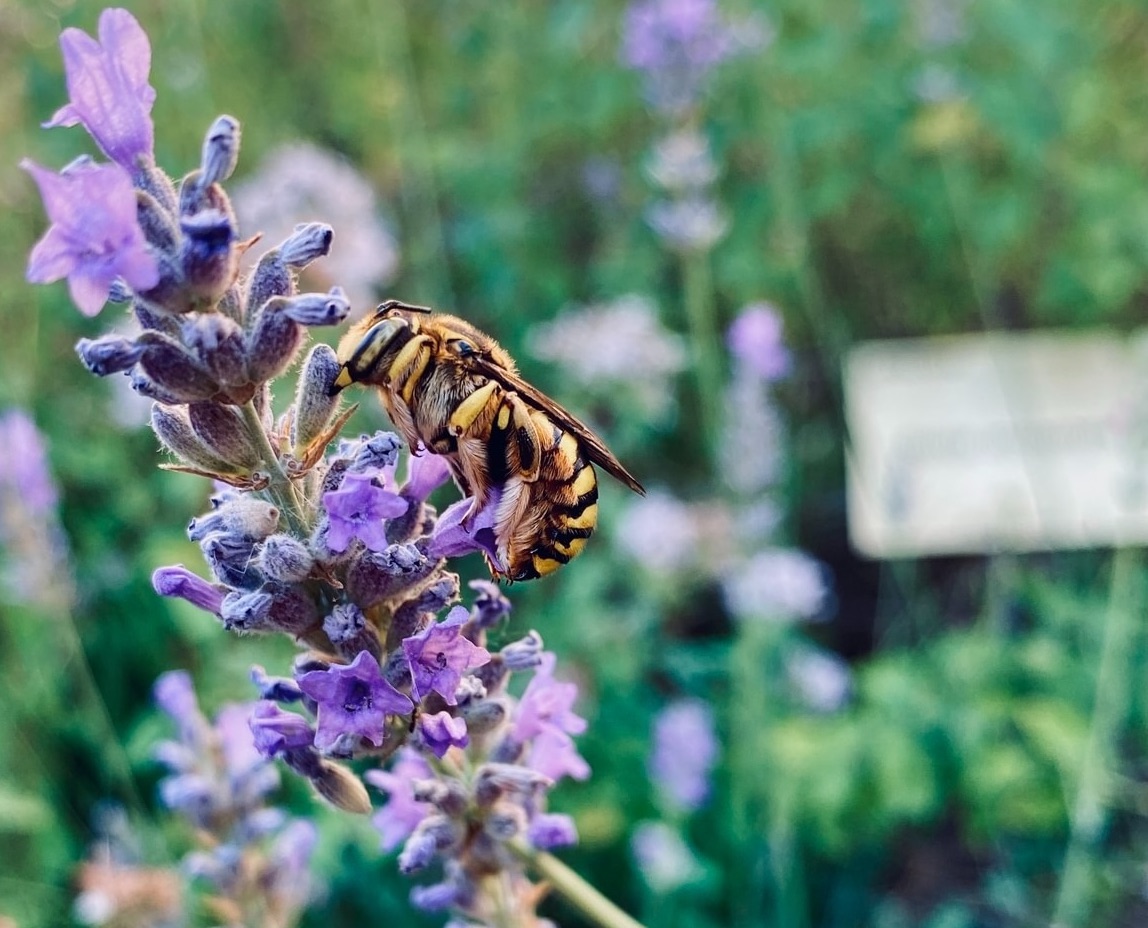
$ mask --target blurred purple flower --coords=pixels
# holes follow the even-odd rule
[[[709,75],[719,63],[741,52],[767,44],[772,37],[769,27],[759,17],[735,24],[722,16],[714,0],[641,0],[631,4],[626,13],[621,56],[624,63],[629,67],[643,72],[648,99],[655,107],[671,112],[678,112],[698,102],[705,89]]]
[[[318,830],[314,823],[305,819],[297,819],[290,822],[276,837],[270,850],[268,871],[269,893],[278,911],[298,912],[310,902],[316,891],[316,882],[310,870],[311,859],[318,840]]]
[[[654,231],[671,250],[686,253],[696,253],[709,251],[725,236],[729,228],[729,222],[720,206],[708,196],[693,193],[678,199],[659,201],[652,204],[647,211],[647,221]]]
[[[465,672],[488,663],[491,657],[487,649],[477,646],[461,634],[462,627],[469,619],[468,609],[456,605],[442,622],[432,624],[418,633],[403,640],[402,647],[412,672],[412,696],[417,702],[434,690],[451,706],[457,703],[456,690]]]
[[[848,700],[853,686],[849,665],[837,655],[820,649],[803,647],[789,656],[786,663],[786,675],[802,701],[815,712],[830,713],[840,710]]]
[[[722,580],[722,587],[727,608],[738,618],[762,618],[777,621],[810,620],[821,615],[829,601],[829,590],[826,570],[822,564],[801,551],[775,548],[759,552]]]
[[[198,726],[205,720],[200,709],[190,674],[182,670],[167,671],[157,678],[153,686],[153,697],[157,706],[184,730],[188,726]]]
[[[321,750],[329,749],[344,735],[359,735],[377,746],[383,744],[387,714],[409,714],[412,708],[411,701],[384,678],[377,661],[368,651],[362,651],[350,665],[335,665],[326,670],[313,671],[303,674],[298,681],[302,691],[318,703],[318,728],[314,745]]]
[[[147,36],[134,17],[124,9],[105,9],[100,15],[98,27],[99,42],[77,28],[64,29],[60,37],[70,101],[57,111],[44,127],[83,125],[109,158],[130,171],[136,170],[140,157],[152,160],[154,132],[150,114],[156,93],[148,83],[151,53]]]
[[[473,499],[468,497],[453,504],[440,514],[431,538],[427,552],[430,558],[452,558],[475,552],[481,552],[501,571],[506,571],[506,564],[499,552],[494,529],[500,495],[496,490],[483,508],[472,515]]]
[[[769,304],[762,302],[746,306],[731,325],[727,333],[727,344],[735,359],[765,382],[773,382],[786,376],[791,368],[791,358],[783,340],[783,322],[777,310]]]
[[[573,740],[568,733],[552,725],[547,725],[531,739],[526,764],[529,768],[555,781],[567,776],[577,780],[583,780],[589,777],[591,770],[588,764],[577,751]]]
[[[433,714],[421,713],[419,717],[419,730],[424,746],[441,759],[451,747],[465,748],[469,743],[466,723],[463,718],[452,716],[447,710]]]
[[[404,747],[400,749],[390,770],[369,770],[364,775],[365,781],[389,794],[388,802],[372,817],[372,824],[381,834],[383,850],[388,853],[403,843],[416,827],[434,808],[430,803],[418,801],[414,798],[413,780],[431,778],[432,772],[426,761],[413,749]]]
[[[653,489],[646,497],[632,501],[622,514],[617,530],[618,545],[630,556],[652,570],[667,573],[672,573],[682,570],[698,559],[699,532],[696,518],[688,505],[665,491]]]
[[[502,592],[497,584],[488,580],[474,580],[467,585],[478,593],[473,603],[470,618],[472,623],[480,628],[487,629],[492,628],[496,625],[511,612],[512,606],[511,602]]]
[[[346,473],[338,490],[323,493],[323,505],[330,519],[326,542],[333,552],[344,552],[353,538],[359,538],[371,551],[384,551],[388,546],[384,521],[404,515],[410,503],[398,495],[378,485],[373,477],[363,474]]]
[[[713,713],[709,706],[700,700],[684,699],[664,708],[654,720],[653,749],[649,762],[650,775],[660,793],[674,809],[690,813],[701,807],[708,796],[710,788],[709,778],[718,756],[719,746],[714,729]]]
[[[641,873],[647,884],[657,892],[669,892],[699,877],[702,871],[697,858],[677,831],[663,822],[642,822],[635,829],[631,839],[631,850]]]
[[[552,651],[542,654],[541,660],[519,702],[515,719],[514,736],[521,744],[530,741],[548,728],[553,728],[568,734],[579,734],[585,731],[587,726],[586,720],[573,712],[572,707],[578,696],[577,685],[556,680],[553,675],[557,657]]]
[[[30,517],[46,517],[53,515],[58,503],[58,493],[49,468],[43,439],[33,420],[22,409],[10,409],[0,415],[0,480],[12,490]]]
[[[254,746],[259,753],[268,758],[277,756],[291,750],[310,747],[315,741],[315,730],[303,716],[282,710],[276,703],[269,700],[263,700],[256,704],[248,719]]]
[[[528,839],[533,846],[544,850],[576,844],[578,839],[577,831],[573,820],[569,815],[554,813],[542,813],[534,815],[530,823],[528,833]]]
[[[266,759],[256,746],[253,733],[249,723],[256,705],[251,703],[238,704],[233,702],[222,707],[216,715],[215,728],[227,773],[234,783],[240,781],[249,775],[253,769],[262,765]]]
[[[31,283],[49,283],[67,277],[72,298],[83,314],[93,317],[101,310],[117,277],[122,277],[133,290],[149,290],[159,282],[158,264],[148,248],[137,218],[135,193],[129,175],[120,166],[82,161],[74,163],[59,175],[24,158],[20,166],[32,175],[39,188],[51,226],[34,247],[29,258],[26,276]]]

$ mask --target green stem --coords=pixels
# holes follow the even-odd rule
[[[297,533],[305,536],[307,532],[304,522],[304,511],[303,501],[298,488],[285,471],[263,427],[263,423],[253,403],[249,402],[240,407],[249,435],[259,450],[270,481],[266,489],[268,496],[284,515],[290,527]]]
[[[574,871],[552,855],[533,849],[519,841],[511,841],[510,847],[536,874],[544,879],[564,898],[588,919],[605,928],[644,928],[641,924],[601,894]]]
[[[1070,821],[1070,834],[1052,923],[1060,928],[1089,924],[1090,897],[1089,884],[1090,862],[1104,831],[1107,819],[1106,799],[1110,789],[1107,772],[1124,722],[1129,702],[1130,677],[1128,659],[1134,643],[1132,638],[1139,609],[1137,598],[1138,555],[1134,549],[1124,548],[1114,553],[1101,651],[1096,670],[1096,689],[1087,745],[1084,751]]]
[[[702,423],[711,460],[716,456],[718,447],[718,431],[722,416],[722,365],[712,279],[708,252],[685,254],[682,261],[684,300],[693,354]]]

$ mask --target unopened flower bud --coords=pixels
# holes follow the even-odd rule
[[[469,798],[467,791],[457,780],[443,780],[431,778],[411,780],[413,799],[417,802],[427,802],[433,804],[445,815],[451,818],[461,818],[467,809]]]
[[[220,613],[224,628],[241,634],[274,631],[270,623],[270,613],[273,598],[270,593],[260,591],[245,593],[234,591],[224,597]]]
[[[495,840],[505,842],[524,832],[527,826],[527,819],[525,811],[518,805],[507,802],[497,802],[489,810],[484,820],[484,832]]]
[[[511,603],[495,582],[487,580],[474,580],[467,585],[478,593],[474,601],[470,621],[478,627],[490,629],[495,626],[511,612]]]
[[[388,635],[388,647],[397,647],[401,639],[416,633],[427,615],[436,613],[457,598],[459,579],[457,574],[444,573],[412,599],[406,601],[396,609]],[[428,574],[437,568],[437,562],[431,561]]]
[[[349,462],[348,469],[353,472],[364,473],[393,467],[396,463],[402,444],[398,437],[392,432],[377,432],[372,435],[362,435],[359,439],[353,440],[344,439],[339,442],[337,454],[337,458],[346,458]]]
[[[295,702],[301,700],[303,696],[302,692],[293,679],[285,677],[268,675],[265,669],[260,665],[251,665],[249,677],[258,690],[261,699],[279,702]]]
[[[253,544],[245,543],[228,534],[220,532],[212,532],[199,544],[206,560],[213,573],[221,583],[238,589],[252,591],[256,590],[264,583],[264,577],[253,564]]]
[[[172,254],[176,251],[180,238],[180,232],[172,213],[164,208],[155,198],[146,192],[136,190],[136,206],[137,219],[147,241],[157,252]]]
[[[514,764],[502,763],[485,763],[479,770],[475,780],[474,792],[475,800],[481,805],[488,806],[506,793],[511,792],[529,796],[540,789],[548,788],[553,785],[553,780],[535,771]]]
[[[132,311],[141,328],[145,330],[157,331],[174,338],[179,338],[179,330],[178,317],[166,312],[161,311],[144,299],[134,298],[132,302]]]
[[[538,813],[531,819],[527,834],[528,839],[535,848],[544,850],[573,845],[578,842],[578,835],[573,819],[568,815],[553,813]]]
[[[295,276],[293,272],[283,260],[279,249],[272,249],[263,255],[249,278],[244,303],[247,317],[251,318],[271,299],[277,297],[289,297],[295,293]]]
[[[183,238],[181,261],[184,278],[188,287],[194,295],[204,300],[216,300],[236,279],[238,257],[235,245],[236,235],[232,218],[219,209],[204,209],[191,215],[184,215],[180,221]]]
[[[207,514],[192,519],[188,526],[188,537],[193,541],[203,541],[209,533],[225,534],[239,544],[245,543],[249,549],[252,544],[265,538],[274,532],[278,524],[280,513],[277,507],[266,501],[245,495],[227,499]]]
[[[132,289],[122,277],[117,277],[111,283],[108,296],[108,302],[114,304],[122,304],[131,302],[134,295]]]
[[[291,430],[291,442],[293,449],[302,450],[321,434],[340,402],[340,398],[329,396],[330,389],[341,368],[336,353],[330,346],[321,343],[314,346],[305,361],[299,378]]]
[[[183,401],[169,391],[160,387],[137,367],[131,371],[129,378],[129,384],[132,390],[141,396],[153,400],[166,406],[174,408],[180,405]]]
[[[182,598],[204,610],[220,615],[224,595],[221,589],[188,570],[182,564],[157,569],[152,576],[152,584],[157,593],[164,596]]]
[[[211,402],[189,403],[188,414],[190,423],[198,438],[216,455],[229,463],[231,472],[246,472],[257,468],[262,460],[262,454],[252,440],[242,415],[233,407]]]
[[[337,325],[345,320],[350,310],[350,304],[341,288],[336,286],[327,293],[308,293],[299,295],[286,301],[282,310],[288,317],[302,325],[311,326]]]
[[[316,221],[297,225],[292,233],[279,247],[280,258],[286,265],[298,269],[302,269],[315,260],[328,254],[330,249],[334,234],[332,226]]]
[[[312,597],[298,587],[289,585],[281,587],[274,592],[270,615],[275,628],[282,632],[296,636],[300,635],[316,627],[320,621],[320,613]]]
[[[238,161],[241,134],[239,121],[228,115],[220,115],[212,124],[206,135],[202,151],[200,183],[204,186],[227,180],[233,172]]]
[[[509,676],[509,671],[500,653],[494,653],[489,662],[473,670],[472,674],[481,681],[488,693],[495,693],[502,689]]]
[[[232,466],[214,453],[201,441],[192,428],[186,409],[179,406],[168,406],[157,403],[152,406],[151,423],[153,430],[163,445],[183,463],[204,471],[223,474],[232,472]]]
[[[259,566],[268,579],[285,583],[302,582],[308,578],[314,566],[314,559],[307,547],[292,536],[280,533],[269,536],[263,543],[258,556]]]
[[[94,340],[83,338],[76,343],[76,352],[87,369],[98,377],[126,371],[135,365],[142,355],[143,349],[132,340],[118,335],[109,334]]]
[[[449,850],[458,843],[462,836],[462,827],[453,820],[440,814],[431,814],[422,819],[408,839],[398,859],[399,872],[409,874],[424,869],[441,853]]]
[[[461,708],[461,715],[466,721],[468,729],[472,734],[478,735],[487,733],[496,729],[507,719],[508,712],[505,702],[500,699],[482,699],[469,702]]]
[[[341,656],[351,660],[364,650],[377,660],[381,657],[382,649],[375,627],[368,622],[361,609],[355,605],[350,603],[336,606],[332,613],[323,620],[324,631]]]
[[[247,384],[246,347],[243,329],[236,321],[221,313],[205,313],[186,318],[181,330],[182,340],[204,368],[223,386],[232,387]]]
[[[539,665],[541,661],[541,655],[544,649],[543,639],[537,631],[531,630],[525,637],[509,644],[502,648],[500,653],[508,670],[513,671],[520,671],[530,669]]]
[[[156,331],[144,331],[136,341],[143,349],[139,362],[140,367],[150,380],[170,394],[179,398],[179,402],[191,402],[209,399],[219,392],[219,384],[203,366],[180,344],[173,339]]]
[[[186,313],[196,308],[195,302],[189,299],[180,255],[163,251],[154,251],[159,273],[158,283],[150,289],[136,294],[136,303],[145,303],[152,308],[157,315],[177,315]]]
[[[380,552],[363,551],[352,563],[347,573],[347,586],[350,597],[364,608],[368,608],[385,599],[390,598],[421,583],[438,566],[413,545],[391,545]]]
[[[246,342],[247,372],[249,379],[258,383],[266,382],[280,375],[291,365],[303,341],[304,333],[302,326],[284,310],[289,303],[286,298],[276,297],[264,303],[255,314]]]
[[[311,777],[311,782],[318,793],[338,808],[357,814],[368,814],[371,810],[371,802],[365,786],[351,771],[341,765],[324,761],[320,763],[317,775]]]
[[[132,172],[133,185],[139,190],[145,191],[154,198],[167,212],[174,214],[178,207],[178,194],[170,177],[151,159],[137,159]]]

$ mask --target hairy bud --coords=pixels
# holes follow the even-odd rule
[[[307,446],[322,433],[340,402],[339,396],[331,397],[329,391],[341,368],[335,351],[327,344],[316,344],[305,360],[298,384],[291,430],[291,445],[299,451]]]

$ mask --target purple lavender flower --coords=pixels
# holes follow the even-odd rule
[[[569,776],[576,780],[583,780],[589,777],[591,770],[588,764],[577,751],[573,739],[564,731],[554,726],[547,726],[532,738],[525,763],[531,769],[554,781]]]
[[[34,283],[50,283],[67,276],[72,299],[84,315],[95,316],[107,300],[113,281],[120,276],[136,291],[147,291],[159,282],[158,264],[148,248],[137,218],[135,193],[129,175],[118,165],[97,165],[89,161],[76,162],[58,175],[24,158],[20,165],[31,174],[39,187],[46,212],[52,224],[32,250],[26,272],[27,279]]]
[[[642,822],[636,827],[631,839],[631,850],[642,876],[651,888],[658,892],[669,892],[700,877],[702,870],[697,858],[678,832],[664,822]]]
[[[384,679],[378,663],[368,652],[362,651],[350,665],[337,665],[324,670],[305,673],[298,680],[300,688],[318,703],[318,729],[314,745],[321,750],[328,750],[344,735],[359,735],[377,746],[383,744],[387,714],[409,714],[412,708],[411,701]]]
[[[413,781],[432,777],[432,772],[426,761],[412,748],[401,748],[390,771],[370,770],[364,774],[365,781],[389,794],[388,801],[372,819],[372,824],[380,832],[383,852],[390,852],[404,842],[419,824],[434,809],[430,803],[416,800],[414,794]]]
[[[758,552],[746,563],[722,579],[722,588],[727,607],[737,618],[762,618],[775,621],[810,620],[822,615],[830,598],[826,569],[822,564],[801,551],[773,548]]]
[[[450,479],[451,471],[446,458],[421,448],[418,453],[413,453],[408,456],[407,478],[402,490],[403,497],[423,501],[436,489]]]
[[[200,710],[190,674],[182,670],[165,672],[153,684],[153,697],[158,707],[177,723],[180,729],[182,740],[190,744],[202,744],[206,739],[207,721]]]
[[[73,28],[65,29],[60,37],[70,101],[56,112],[45,127],[68,126],[82,124],[108,157],[130,171],[136,170],[140,158],[152,159],[154,143],[150,114],[156,93],[148,83],[151,52],[146,34],[132,15],[124,9],[106,9],[99,15],[99,42],[81,30]]]
[[[339,489],[322,494],[323,505],[330,519],[330,527],[327,534],[327,545],[334,552],[344,552],[353,538],[359,538],[371,551],[384,551],[388,546],[384,524],[385,520],[399,517],[407,511],[409,503],[396,494],[377,484],[373,476],[349,473],[344,476]]]
[[[452,716],[449,712],[443,711],[434,714],[422,713],[419,718],[419,732],[423,743],[435,756],[442,758],[451,747],[464,748],[470,743],[465,719]]]
[[[650,774],[661,795],[673,808],[685,812],[691,812],[701,807],[709,795],[709,777],[718,756],[719,746],[715,734],[712,710],[701,700],[685,699],[668,706],[659,713],[654,723],[654,744],[649,763]]]
[[[163,596],[182,598],[204,610],[220,616],[224,595],[220,588],[212,584],[190,571],[181,564],[159,568],[152,574],[152,584],[157,593]]]
[[[580,734],[587,728],[586,720],[571,711],[577,696],[577,684],[557,681],[553,676],[556,659],[554,652],[547,652],[542,655],[541,660],[520,700],[515,718],[514,737],[520,742],[527,742],[550,727],[569,734]]]
[[[769,303],[753,303],[743,309],[727,331],[727,344],[735,359],[765,382],[773,382],[786,376],[791,368],[791,359],[783,338],[783,324],[779,312]]]
[[[569,846],[577,843],[578,837],[577,832],[573,819],[567,815],[555,813],[542,813],[534,816],[529,826],[528,835],[529,841],[534,847],[545,850],[563,846]]]
[[[465,672],[488,663],[491,655],[485,648],[479,647],[462,635],[462,627],[469,618],[468,609],[458,606],[450,611],[444,621],[429,626],[420,632],[403,640],[402,647],[411,669],[413,698],[418,701],[434,690],[451,706],[457,703],[455,692]]]
[[[482,552],[498,570],[504,572],[507,568],[504,556],[500,553],[495,532],[496,519],[500,493],[494,490],[486,505],[476,513],[472,514],[473,499],[468,497],[453,504],[440,515],[428,546],[428,556],[435,558],[454,558],[473,552]]]
[[[0,480],[9,485],[31,517],[46,517],[55,512],[58,502],[58,492],[52,479],[42,436],[27,413],[19,409],[10,409],[0,415]]]
[[[264,756],[270,758],[283,754],[291,750],[310,747],[315,741],[315,731],[310,724],[303,716],[282,710],[276,703],[269,700],[263,700],[257,703],[248,720],[252,735],[254,748]]]
[[[750,48],[766,44],[771,37],[767,26],[757,19],[735,25],[722,18],[714,0],[644,0],[632,4],[627,11],[624,26],[622,58],[626,65],[644,73],[648,99],[655,107],[672,113],[687,109],[699,101],[711,72],[724,60]]]

